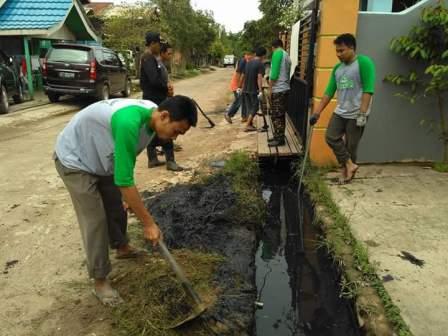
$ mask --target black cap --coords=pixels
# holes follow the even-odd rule
[[[154,32],[149,32],[146,34],[145,41],[146,39],[146,44],[148,47],[151,43],[156,42],[154,43],[159,43],[161,42],[160,33]]]

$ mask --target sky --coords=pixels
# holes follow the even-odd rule
[[[212,10],[214,14],[215,21],[225,26],[226,30],[235,33],[242,30],[246,21],[259,19],[262,15],[258,9],[259,1],[257,0],[191,0],[191,4],[195,9]]]
[[[262,16],[258,9],[259,0],[190,0],[192,5],[195,9],[208,10],[213,10],[215,21],[225,26],[226,30],[235,33],[242,30],[246,21],[259,19]],[[119,4],[123,2],[123,0],[113,0],[115,4]],[[107,0],[92,0],[92,2],[102,2]],[[137,0],[128,0],[127,3],[134,2]]]

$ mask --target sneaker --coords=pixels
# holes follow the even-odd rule
[[[247,126],[244,130],[244,132],[252,132],[257,131],[257,128],[253,126]]]
[[[224,114],[224,119],[230,124],[232,124],[232,120],[230,116],[229,116],[227,112]]]
[[[174,161],[168,161],[166,164],[166,166],[167,170],[172,171],[179,172],[184,170],[184,168],[180,166]]]

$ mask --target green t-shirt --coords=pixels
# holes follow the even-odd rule
[[[325,91],[325,95],[332,98],[337,90],[337,96],[338,104],[336,108],[335,113],[347,119],[355,119],[358,115],[361,104],[362,94],[367,93],[374,94],[375,80],[375,66],[373,62],[369,57],[362,55],[357,55],[357,58],[351,64],[339,63],[334,67],[329,82]],[[368,114],[370,111],[370,107],[367,112]]]
[[[154,134],[153,130],[148,127],[148,123],[155,108],[149,110],[144,107],[133,105],[116,111],[111,118],[111,126],[113,139],[115,144],[114,155],[114,181],[117,186],[134,186],[134,171],[136,160],[139,150],[142,146],[141,141],[141,133],[146,132],[151,138]]]

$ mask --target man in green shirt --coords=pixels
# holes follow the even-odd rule
[[[95,280],[93,292],[103,304],[114,305],[122,301],[120,296],[109,284],[107,277],[111,270],[109,255],[109,247],[116,249],[118,258],[134,257],[136,250],[130,247],[127,237],[127,218],[122,199],[141,222],[144,228],[144,237],[155,244],[159,241],[161,234],[159,228],[145,206],[136,187],[134,179],[134,171],[137,155],[144,150],[155,135],[164,140],[174,140],[179,135],[184,134],[197,123],[197,112],[195,104],[190,98],[183,96],[175,96],[162,102],[159,106],[148,100],[126,99],[112,99],[95,103],[78,112],[59,135],[57,139],[54,158],[57,171],[70,194],[78,221],[85,251],[89,276]]]
[[[288,107],[288,100],[290,89],[290,77],[291,61],[289,55],[283,48],[283,43],[281,39],[277,39],[272,42],[272,52],[273,50],[269,82],[269,88],[271,99],[271,117],[274,128],[273,131],[273,138],[268,140],[268,147],[285,146],[285,134],[286,120],[285,120]]]
[[[330,120],[326,134],[326,142],[332,149],[341,167],[340,183],[348,183],[353,179],[359,167],[356,163],[358,146],[364,130],[370,110],[375,83],[375,67],[373,62],[369,57],[356,54],[356,38],[350,34],[342,34],[334,40],[337,56],[341,62],[334,67],[327,88],[319,105],[310,119],[310,124],[314,125],[318,120],[322,112],[329,103],[337,90],[337,106]]]

